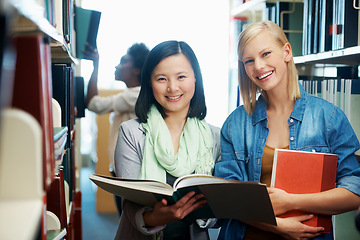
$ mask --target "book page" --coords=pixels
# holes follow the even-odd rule
[[[94,174],[89,177],[93,181],[99,186],[104,189],[115,194],[118,187],[127,188],[143,191],[155,193],[167,195],[171,196],[173,192],[172,188],[169,184],[158,181],[150,180],[128,179],[119,178],[108,176],[103,176]]]
[[[208,184],[217,183],[232,182],[232,180],[223,179],[221,178],[215,177],[211,175],[201,174],[190,174],[192,175],[188,175],[178,178],[174,183],[174,184],[173,188],[176,190],[183,187],[191,186]]]

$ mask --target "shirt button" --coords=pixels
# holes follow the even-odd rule
[[[293,141],[294,141],[294,137],[290,137],[290,140]]]
[[[290,119],[290,123],[293,123],[294,120],[292,119]]]

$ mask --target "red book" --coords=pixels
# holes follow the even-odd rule
[[[50,104],[52,99],[51,64],[51,54],[50,43],[40,34],[35,35],[17,36],[14,39],[17,54],[16,67],[12,100],[12,106],[23,110],[29,113],[37,119],[42,129],[43,137],[43,168],[44,190],[48,188],[55,175],[55,169],[53,132],[52,109]]]
[[[334,154],[330,154],[311,152],[298,151],[282,149],[275,149],[273,166],[271,183],[271,187],[278,188],[284,190],[288,193],[302,194],[311,193],[315,193],[335,188],[338,156]],[[304,223],[310,226],[320,226],[325,228],[324,232],[330,232],[331,226],[331,215],[326,215],[314,214],[314,217]],[[279,216],[282,217],[287,217],[308,214],[301,211],[291,211]]]

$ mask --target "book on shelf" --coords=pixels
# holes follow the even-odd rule
[[[166,183],[158,181],[150,180],[128,179],[92,174],[89,178],[98,186],[106,191],[112,193],[139,204],[147,206],[152,206],[158,201],[164,198],[171,204],[177,201],[188,192],[193,191],[204,194],[207,203],[202,207],[192,212],[190,218],[194,219],[213,218],[227,218],[256,221],[276,225],[276,222],[270,199],[267,190],[266,185],[256,182],[223,179],[208,175],[196,174],[188,175],[177,179],[174,183],[173,187]]]
[[[37,120],[42,128],[43,136],[43,166],[44,188],[47,188],[54,177],[54,155],[53,132],[53,126],[51,106],[51,91],[52,87],[51,82],[51,53],[49,41],[40,34],[28,36],[16,36],[14,39],[17,55],[16,67],[14,81],[12,101],[11,105],[27,112],[34,116]]]
[[[302,78],[299,81],[303,86],[306,92],[310,94],[315,95],[324,99],[332,103],[338,107],[344,112],[351,124],[358,138],[360,138],[360,130],[358,126],[360,126],[360,111],[357,110],[360,103],[360,79],[351,79],[345,78],[337,79],[333,78],[329,79],[313,80],[307,80]],[[350,77],[354,75],[347,75],[343,73],[339,74],[339,67],[338,69],[338,76]],[[344,71],[351,69],[352,68],[347,68],[349,69],[344,69]],[[355,72],[355,76],[357,76],[357,72]]]
[[[74,101],[74,107],[76,108],[75,115],[76,118],[80,118],[85,117],[85,113],[86,105],[84,89],[85,89],[85,82],[83,77],[77,76],[76,76],[74,80],[74,96],[75,94]]]
[[[96,42],[98,31],[101,16],[101,12],[93,10],[81,8],[79,7],[75,7],[75,19],[76,41],[76,57],[80,59],[88,59],[83,56],[82,52],[86,47],[86,43],[89,43],[92,47],[96,48],[97,46]]]
[[[71,115],[72,111],[71,102],[72,97],[71,90],[71,77],[70,73],[72,70],[65,64],[52,64],[52,73],[53,97],[59,104],[61,106],[62,112],[61,120],[62,126],[68,126],[68,131],[66,148],[69,148],[71,143],[71,133],[72,119]]]
[[[60,240],[64,239],[65,236],[66,238],[66,232],[67,234],[66,228],[62,228],[64,229],[48,230],[47,231],[47,239],[56,240]]]
[[[62,126],[64,127],[54,127],[54,142],[58,141],[62,136],[67,134],[68,130],[68,127],[66,126]]]
[[[358,28],[359,28],[359,11],[353,7],[353,1],[343,0],[304,0],[304,8],[303,15],[304,19],[303,32],[303,55],[314,54],[322,52],[358,46],[360,36]]]
[[[63,228],[67,228],[67,218],[66,205],[65,190],[63,174],[63,170],[61,169],[57,172],[54,180],[47,191],[47,210],[51,212],[57,216],[60,221],[60,227]]]
[[[284,2],[278,1],[273,3],[266,2],[264,11],[263,12],[263,19],[269,20],[274,22],[281,27],[284,31],[292,47],[293,55],[298,56],[302,55],[303,43],[303,20],[304,2]]]
[[[62,21],[63,29],[63,35],[66,42],[72,46],[73,43],[74,45],[73,29],[74,31],[74,15],[73,17],[74,11],[74,0],[64,0],[62,1],[63,5],[62,9],[63,19],[63,23]]]
[[[343,0],[334,0],[333,11],[333,23],[337,32],[333,32],[333,42],[335,38],[333,46],[333,50],[351,47],[358,45],[358,25],[359,11],[353,7],[353,1]]]
[[[62,127],[55,127],[54,130],[54,145],[55,157],[55,161],[62,160],[62,157],[64,153],[67,140],[68,128],[69,127],[66,126]]]
[[[334,154],[314,152],[310,152],[281,149],[275,149],[272,174],[271,183],[271,187],[282,189],[288,193],[297,194],[317,193],[335,188],[338,156]],[[324,232],[330,232],[331,226],[331,215],[314,214],[313,218],[304,222],[306,224],[310,226],[320,226],[325,228]],[[306,214],[306,212],[293,210],[282,215],[279,217],[288,217]]]
[[[320,46],[319,52],[323,52],[332,50],[332,26],[333,6],[333,0],[321,0],[323,1],[321,15],[322,13],[322,25],[323,31],[325,34],[324,39],[322,38],[320,39],[325,41],[323,42],[325,43],[320,43],[321,48]]]

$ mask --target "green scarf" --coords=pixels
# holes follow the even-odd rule
[[[147,123],[143,123],[142,125],[146,132],[144,151],[139,179],[151,179],[166,182],[166,172],[176,177],[180,177],[189,174],[196,173],[207,174],[211,175],[214,166],[213,151],[213,138],[211,130],[208,124],[203,120],[196,118],[187,118],[180,140],[180,146],[177,154],[175,156],[170,133],[165,122],[157,108],[153,105],[149,110]]]

